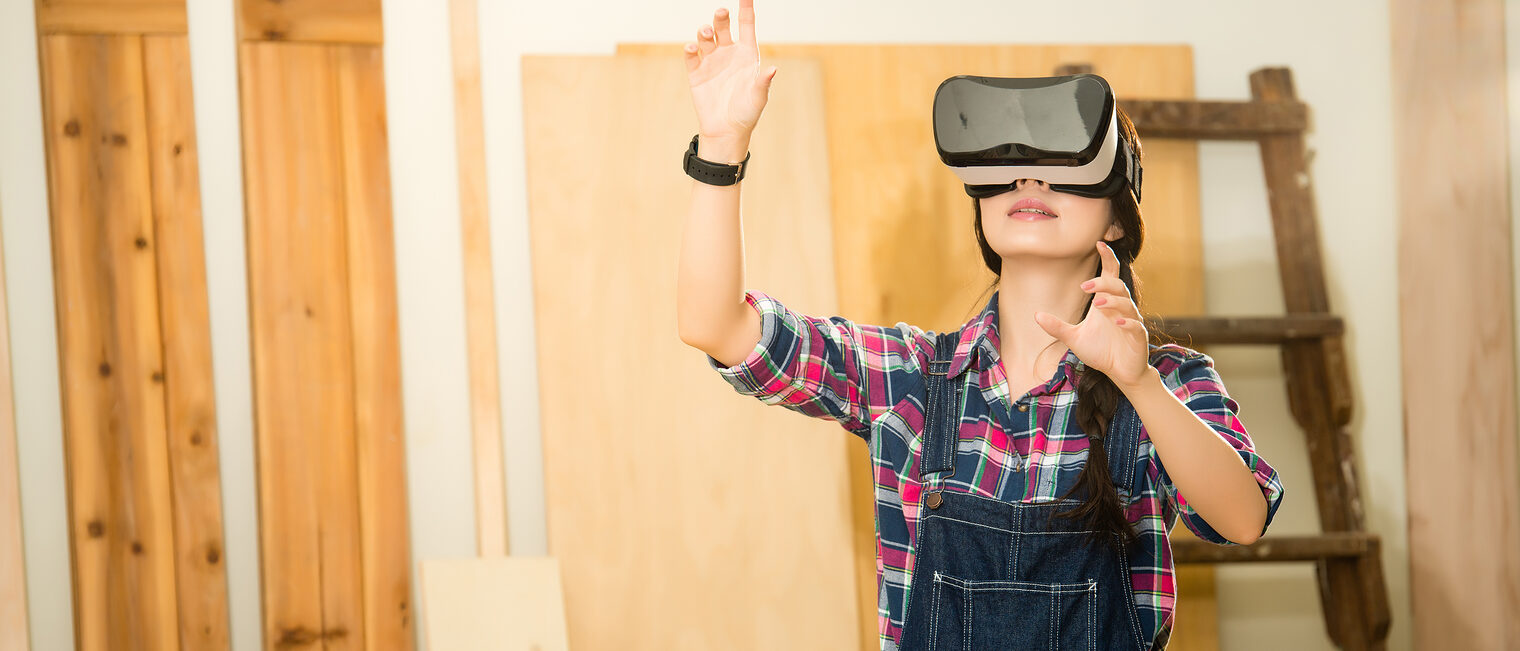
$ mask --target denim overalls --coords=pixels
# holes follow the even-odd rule
[[[1016,649],[1146,649],[1133,596],[1128,556],[1107,545],[1092,543],[1081,521],[1050,516],[1079,504],[1085,494],[1079,490],[1066,501],[1050,503],[1013,503],[940,488],[953,473],[959,430],[960,399],[967,381],[946,378],[960,332],[940,334],[926,378],[925,422],[919,474],[924,483],[914,563],[900,644],[901,651]],[[1122,397],[1104,442],[1112,477],[1122,504],[1129,504],[1135,492],[1140,421],[1131,404]],[[1056,495],[1064,495],[1070,486],[1059,486]]]

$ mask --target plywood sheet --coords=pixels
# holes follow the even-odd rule
[[[45,120],[59,333],[77,646],[82,649],[164,649],[178,646],[174,534],[162,369],[147,128],[143,96],[143,51],[140,37],[50,35],[41,39]]]
[[[834,260],[841,284],[839,313],[865,323],[889,324],[904,321],[938,332],[957,327],[982,307],[992,276],[982,263],[972,231],[972,205],[958,181],[936,156],[929,114],[938,83],[953,75],[1046,76],[1065,64],[1091,64],[1123,97],[1187,99],[1194,96],[1191,49],[1181,46],[867,45],[790,44],[762,46],[762,57],[798,57],[818,61],[823,71],[836,250]],[[1200,314],[1204,310],[1196,143],[1147,138],[1144,204],[1147,238],[1135,268],[1141,280],[1142,310],[1158,314]],[[850,462],[858,589],[861,608],[873,612],[876,602],[872,484],[865,445],[852,445]],[[1196,632],[1188,627],[1213,617],[1212,595],[1193,593],[1180,605],[1175,648],[1216,648],[1212,627]],[[680,56],[680,44],[623,44],[619,54]],[[1188,585],[1209,585],[1210,568],[1184,568]],[[768,108],[756,135],[778,128]],[[783,65],[774,88],[785,89],[793,74]],[[862,633],[874,641],[875,621],[862,621]]]
[[[179,600],[179,629],[182,646],[197,649],[226,649],[229,644],[226,571],[224,566],[221,494],[199,183],[188,42],[186,35],[143,36],[144,85],[154,224],[163,361],[155,379],[164,386],[171,489],[174,513],[174,554]]]
[[[675,285],[679,243],[693,181],[680,172],[679,159],[695,128],[684,67],[677,58],[524,57],[524,108],[549,545],[562,564],[570,642],[573,648],[687,649],[852,648],[859,645],[861,612],[855,595],[845,465],[847,434],[838,426],[741,399],[708,368],[703,355],[679,341],[675,316]],[[819,68],[811,62],[787,61],[788,85],[777,84],[766,113],[769,126],[751,143],[755,154],[743,196],[748,286],[764,290],[811,314],[835,314],[828,165]]]
[[[1508,170],[1514,164],[1503,135],[1513,122],[1506,110],[1506,83],[1514,72],[1506,67],[1506,11],[1516,11],[1515,3],[1394,0],[1391,4],[1393,115],[1397,157],[1398,251],[1403,396],[1410,572],[1414,649],[1520,649],[1520,468],[1517,464],[1517,424],[1513,278],[1513,222]]]
[[[421,565],[422,596],[427,624],[427,647],[432,651],[564,651],[568,649],[562,585],[558,560],[552,557],[515,557],[424,561]]]

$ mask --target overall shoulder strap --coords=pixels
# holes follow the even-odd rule
[[[958,425],[959,407],[959,384],[948,377],[951,362],[960,338],[960,331],[947,332],[937,335],[933,357],[923,375],[925,388],[923,445],[920,463],[920,475],[953,470],[955,445],[959,437]]]
[[[1132,404],[1125,397],[1121,395],[1104,440],[1110,474],[1115,487],[1121,493],[1121,497],[1128,498],[1134,495],[1139,447],[1140,432],[1142,423]]]

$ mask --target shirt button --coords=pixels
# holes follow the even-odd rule
[[[1023,412],[1027,412],[1029,408],[1028,404],[1022,403],[1017,405],[1018,411]]]
[[[943,498],[939,491],[935,491],[928,494],[925,499],[925,504],[931,509],[937,509],[942,504]]]

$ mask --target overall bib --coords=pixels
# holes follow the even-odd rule
[[[924,486],[917,536],[917,546],[900,645],[902,651],[1069,649],[1075,650],[1146,649],[1134,600],[1128,554],[1116,552],[1114,546],[1093,542],[1082,521],[1051,516],[1077,506],[1086,495],[1080,490],[1064,501],[1032,504],[1010,502],[943,489],[945,479],[953,476],[959,431],[960,397],[974,372],[955,379],[946,377],[959,332],[940,334],[926,379],[925,418],[919,473]],[[1140,421],[1131,404],[1122,398],[1104,441],[1111,475],[1123,505],[1129,503],[1135,490]],[[1064,495],[1071,487],[1058,485],[1055,495]]]

